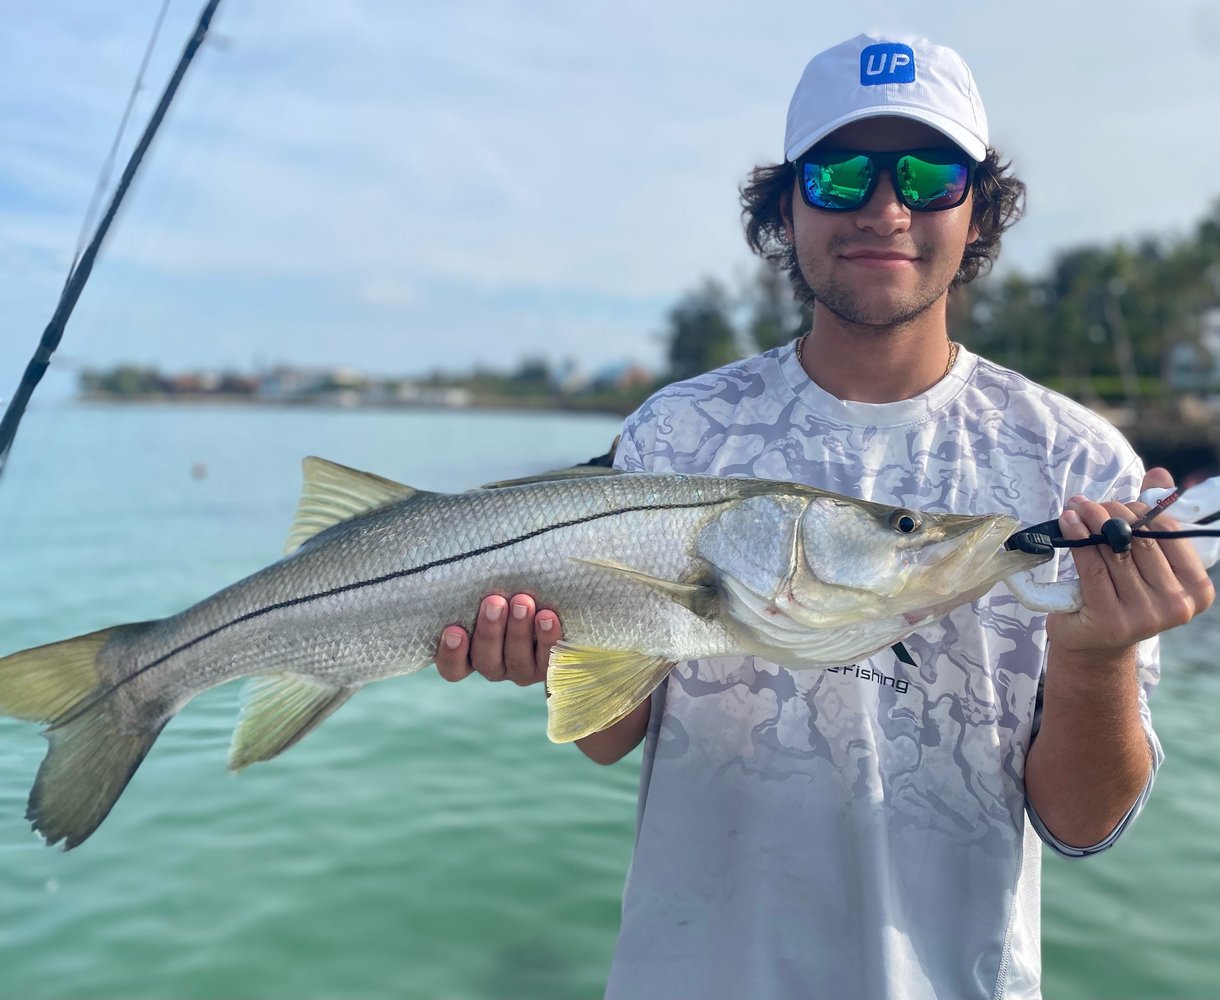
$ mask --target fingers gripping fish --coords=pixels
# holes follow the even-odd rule
[[[283,559],[169,618],[119,626],[0,658],[0,713],[45,724],[49,747],[30,795],[28,817],[49,843],[77,846],[102,822],[168,720],[199,692],[237,677],[251,678],[231,747],[230,766],[235,769],[276,756],[310,732],[366,683],[429,666],[442,628],[467,619],[484,594],[528,592],[560,615],[566,639],[553,650],[548,677],[548,735],[557,742],[574,740],[613,724],[646,699],[678,660],[753,653],[795,669],[845,665],[889,647],[1012,575],[1051,558],[1003,547],[1020,525],[1008,515],[960,516],[897,509],[794,484],[741,478],[588,472],[448,495],[425,492],[311,457],[304,462],[305,487]]]
[[[1184,526],[1210,525],[1220,518],[1220,477],[1212,477],[1177,494],[1176,490],[1157,488],[1147,490],[1138,497],[1139,502],[1154,509],[1136,525],[1149,522],[1163,509],[1172,506],[1173,518]],[[1039,582],[1026,570],[1003,581],[1011,593],[1030,610],[1042,612],[1075,612],[1083,606],[1079,581],[1072,578],[1047,582]],[[1210,568],[1220,560],[1220,535],[1214,529],[1195,532],[1174,532],[1180,535],[1189,534],[1205,568]]]

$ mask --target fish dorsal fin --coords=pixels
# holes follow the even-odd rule
[[[353,469],[310,455],[302,461],[304,480],[303,491],[285,547],[286,554],[294,551],[311,538],[330,527],[359,515],[420,494],[418,490],[373,474]]]
[[[483,484],[479,489],[496,489],[563,480],[581,479],[626,474],[621,470],[599,466],[581,465],[561,469],[553,470],[533,475]]]
[[[270,759],[297,742],[339,708],[359,689],[359,685],[344,686],[328,685],[313,678],[295,674],[286,673],[277,675],[253,678],[245,689],[243,706],[230,751],[229,766],[232,771],[240,770],[253,763]]]
[[[651,694],[674,665],[674,660],[635,651],[614,650],[574,645],[562,640],[552,649],[547,676],[548,737],[555,743],[570,742],[607,728],[627,716]]]
[[[586,462],[563,468],[523,477],[483,484],[480,489],[494,489],[566,479],[622,474],[622,470],[613,467],[614,461],[621,435],[616,435],[607,453],[593,458]]]

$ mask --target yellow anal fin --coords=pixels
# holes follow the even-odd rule
[[[547,677],[548,697],[548,737],[555,743],[569,742],[603,730],[624,718],[653,692],[673,666],[675,661],[634,651],[612,650],[572,645],[562,641],[552,649]]]
[[[714,587],[705,583],[673,581],[655,577],[611,560],[585,557],[571,557],[573,561],[580,562],[624,575],[642,584],[660,591],[677,603],[701,618],[712,618],[719,608],[718,592]]]
[[[419,495],[421,491],[373,474],[349,468],[311,455],[302,461],[304,483],[301,497],[285,547],[286,554],[294,551],[311,538],[332,526],[373,510]]]
[[[313,678],[294,674],[282,674],[253,679],[245,691],[246,698],[230,750],[229,768],[236,771],[256,762],[268,760],[295,744],[339,708],[359,689],[359,685],[339,687],[325,684]]]

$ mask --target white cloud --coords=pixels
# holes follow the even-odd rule
[[[996,142],[1012,154],[1031,187],[1030,216],[1010,237],[1005,260],[1027,269],[1043,266],[1058,246],[1185,228],[1220,190],[1213,96],[1220,91],[1220,21],[1206,0],[1149,8],[1132,0],[1067,4],[1038,0],[998,21],[995,5],[858,3],[847,9],[774,1],[725,7],[693,2],[396,4],[391,2],[226,0],[214,28],[217,39],[201,53],[151,154],[66,341],[100,360],[241,354],[244,322],[249,327],[248,356],[349,359],[355,364],[462,366],[479,354],[582,353],[595,363],[631,355],[654,358],[666,306],[707,274],[729,278],[749,265],[739,226],[736,190],[752,163],[778,155],[788,94],[810,53],[870,25],[916,30],[962,49],[980,79]],[[49,315],[95,178],[159,5],[64,2],[24,7],[0,39],[0,135],[0,263],[23,287],[0,290],[6,335],[0,357],[0,392],[21,363]],[[196,16],[190,4],[174,4],[127,147],[139,132]],[[1143,193],[1140,170],[1155,168],[1174,156],[1175,184]]]

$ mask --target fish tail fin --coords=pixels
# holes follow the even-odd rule
[[[0,659],[0,714],[26,720],[51,723],[45,734],[50,744],[30,794],[27,817],[49,845],[63,841],[65,850],[84,842],[107,815],[164,726],[164,721],[149,731],[125,732],[119,726],[107,695],[109,687],[98,668],[98,653],[116,634],[148,629],[150,622],[112,628],[12,654]]]
[[[120,730],[107,703],[103,699],[64,723],[48,730],[49,748],[40,768],[29,798],[26,816],[50,846],[62,841],[65,850],[76,847],[91,835],[106,817],[163,728],[164,721],[151,730],[128,734]]]

